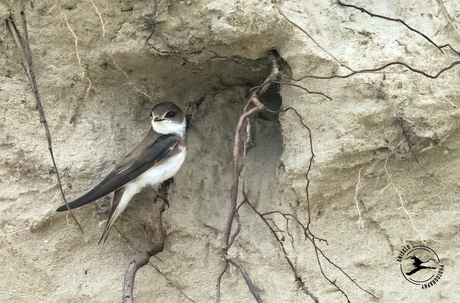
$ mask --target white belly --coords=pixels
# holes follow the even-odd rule
[[[151,168],[145,172],[135,180],[131,181],[131,183],[134,183],[139,186],[139,190],[145,186],[158,184],[172,177],[177,173],[181,166],[184,161],[186,154],[186,149],[187,148],[183,147],[178,154],[169,158],[160,165]]]
[[[151,168],[145,172],[140,176],[134,180],[125,185],[125,190],[121,199],[113,214],[109,220],[108,224],[110,227],[128,204],[132,197],[136,194],[143,188],[149,185],[155,185],[160,183],[172,177],[177,173],[181,166],[184,161],[186,154],[186,148],[185,146],[180,149],[180,153],[176,155],[169,158],[160,165]]]

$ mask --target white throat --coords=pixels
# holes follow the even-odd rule
[[[186,124],[185,120],[181,123],[174,122],[169,120],[157,121],[153,121],[153,119],[151,123],[154,131],[161,134],[177,134],[181,136],[184,136],[186,128]]]

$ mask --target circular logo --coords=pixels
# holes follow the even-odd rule
[[[400,270],[406,280],[413,284],[422,286],[422,289],[426,289],[436,284],[443,274],[444,266],[440,264],[439,258],[435,251],[426,246],[417,246],[411,247],[410,245],[406,245],[401,251],[397,259],[400,264]]]

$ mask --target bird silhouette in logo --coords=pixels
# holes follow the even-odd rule
[[[421,265],[432,261],[436,262],[435,260],[431,258],[424,262],[417,257],[415,256],[411,256],[406,259],[412,259],[412,265],[414,268],[410,271],[405,273],[409,276],[423,269],[436,269],[437,267],[438,266],[430,267],[432,266],[427,266]]]

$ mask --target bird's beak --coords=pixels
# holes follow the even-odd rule
[[[155,117],[154,120],[154,122],[159,122],[164,120],[164,119],[159,117]]]

